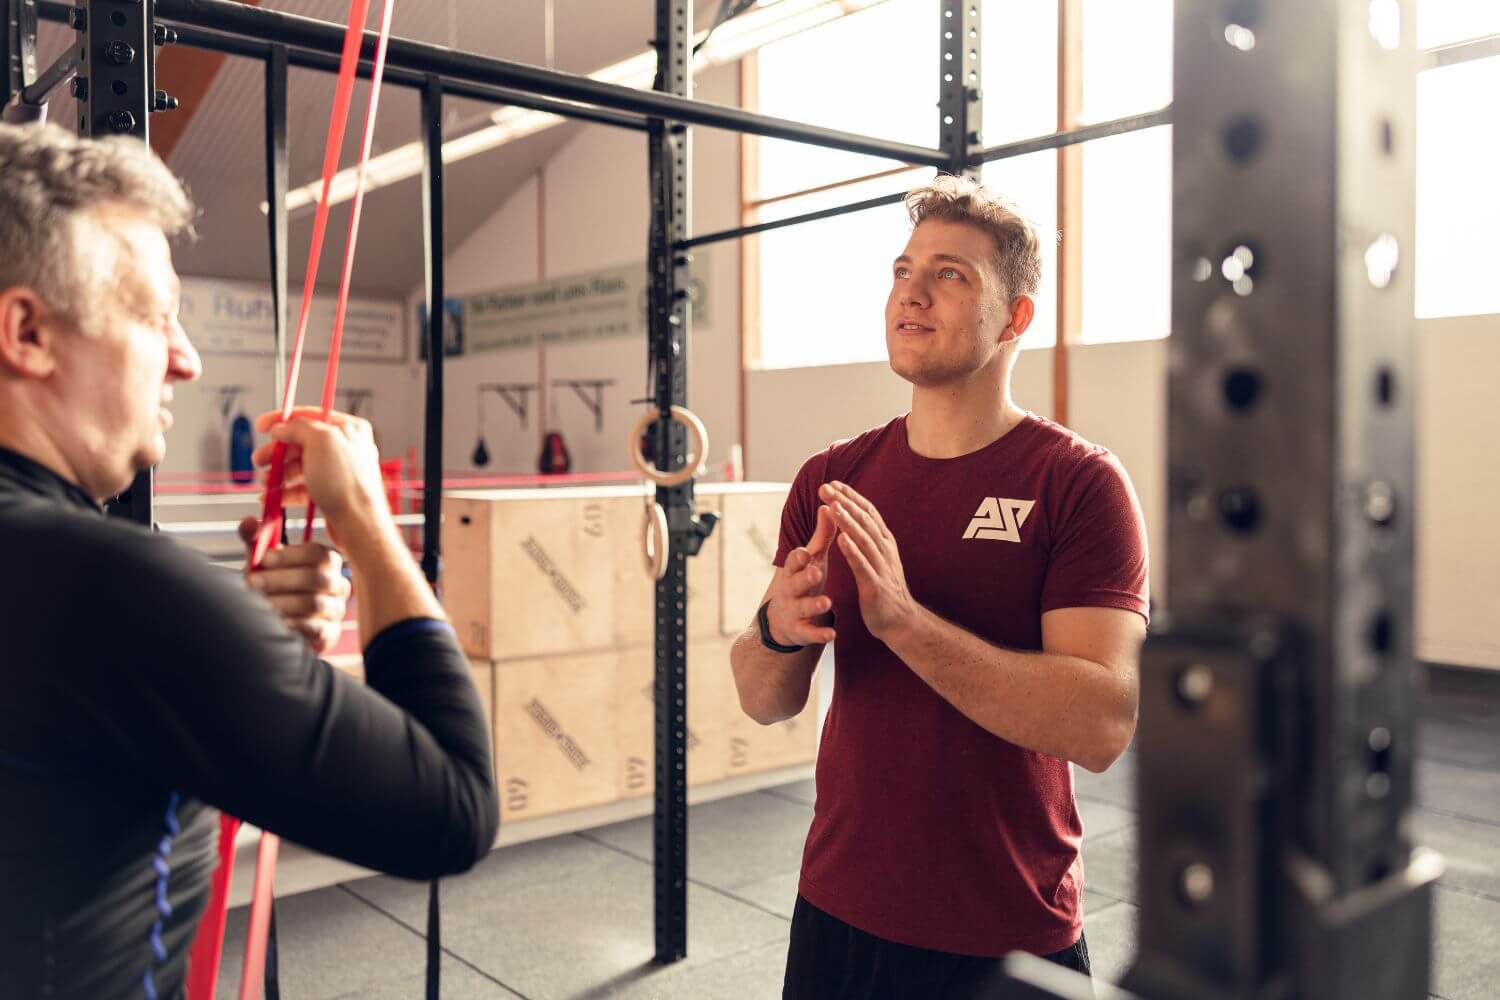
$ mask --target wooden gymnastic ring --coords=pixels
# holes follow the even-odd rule
[[[644,513],[642,525],[642,546],[644,567],[649,577],[654,581],[659,581],[664,576],[667,569],[670,551],[669,546],[669,531],[666,515],[660,504],[652,500]]]
[[[670,418],[684,425],[690,437],[687,459],[682,467],[672,472],[662,472],[646,461],[641,451],[640,442],[648,427],[660,418],[660,410],[655,407],[648,408],[631,432],[629,447],[629,455],[633,465],[643,477],[660,486],[669,487],[679,486],[702,472],[706,464],[708,448],[708,435],[703,422],[691,411],[685,407],[673,405],[670,410]]]

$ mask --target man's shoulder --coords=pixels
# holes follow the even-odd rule
[[[845,470],[856,465],[864,458],[879,451],[892,440],[892,435],[904,429],[905,419],[903,415],[850,437],[833,441],[818,457],[825,457],[830,470]]]
[[[110,581],[111,587],[126,579],[133,586],[153,587],[168,579],[188,578],[190,587],[197,586],[212,567],[190,548],[130,521],[95,514],[43,501],[0,502],[0,546],[19,562],[26,562],[35,574],[51,571],[69,581],[70,592],[77,593],[89,580]]]
[[[1045,472],[1049,475],[1066,479],[1103,474],[1122,469],[1120,461],[1110,449],[1091,441],[1076,431],[1044,417],[1034,416],[1033,432],[1036,436],[1030,448],[1040,459]]]

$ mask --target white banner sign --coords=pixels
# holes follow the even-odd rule
[[[201,354],[274,356],[273,299],[268,284],[231,280],[183,278],[180,317],[182,325]],[[408,361],[403,326],[403,309],[400,303],[351,298],[345,319],[341,357],[346,360],[398,362]],[[327,358],[337,296],[316,294],[310,312],[304,357]],[[288,353],[295,333],[301,297],[293,291],[286,306]]]
[[[644,262],[473,294],[448,303],[444,337],[449,355],[478,353],[508,348],[619,337],[645,336],[647,329],[647,271]],[[700,330],[707,317],[707,290],[703,279],[695,277],[691,288],[694,320]],[[695,251],[695,275],[710,274],[707,252]],[[425,309],[419,309],[418,327],[425,326]]]

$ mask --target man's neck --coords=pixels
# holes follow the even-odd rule
[[[989,379],[978,379],[957,385],[913,386],[911,413],[907,421],[908,444],[915,453],[925,457],[942,459],[959,457],[979,450],[1001,438],[1021,422],[1026,413],[1011,400],[1008,374],[997,383]]]
[[[21,455],[88,493],[87,489],[62,453],[46,435],[28,422],[16,419],[14,413],[0,406],[0,447]],[[101,503],[103,498],[95,498]]]

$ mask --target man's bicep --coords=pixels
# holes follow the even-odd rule
[[[1100,664],[1133,683],[1138,674],[1140,649],[1146,633],[1145,619],[1134,611],[1109,607],[1071,607],[1051,610],[1042,614],[1043,652],[1077,657]]]

